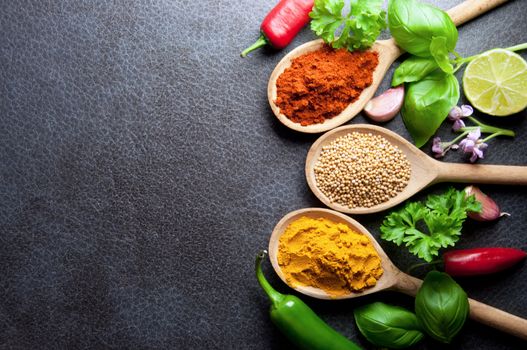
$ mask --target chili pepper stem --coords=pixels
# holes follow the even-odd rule
[[[257,49],[266,45],[267,45],[268,42],[266,38],[263,34],[261,34],[257,41],[252,45],[244,50],[241,54],[241,57],[246,57],[248,53],[249,53]]]
[[[263,250],[258,253],[256,258],[255,269],[257,278],[261,286],[264,290],[273,304],[274,305],[278,304],[284,297],[284,295],[275,290],[264,277],[261,266],[262,261],[267,255],[267,250]]]

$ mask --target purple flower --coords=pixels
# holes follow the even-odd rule
[[[458,147],[457,145],[452,143],[453,142],[441,142],[441,141],[440,137],[436,137],[433,139],[432,150],[435,158],[441,158],[451,149],[457,149]]]
[[[469,116],[473,114],[473,108],[469,105],[462,105],[461,107],[457,106],[453,107],[449,113],[448,118],[452,121],[453,121]]]
[[[440,137],[436,137],[433,139],[432,152],[433,152],[435,157],[438,158],[440,158],[444,156],[445,154],[445,152],[442,145]]]
[[[480,139],[481,133],[480,128],[478,128],[468,134],[467,137],[460,142],[459,145],[464,153],[471,153],[470,162],[474,163],[478,158],[483,158],[485,149],[489,146]]]
[[[454,123],[452,127],[453,131],[457,131],[462,128],[465,127],[465,124],[463,120],[461,119],[457,119]]]
[[[459,145],[462,149],[464,153],[471,153],[473,150],[477,142],[481,135],[481,132],[479,127],[473,131],[468,133],[467,137],[461,141]]]
[[[465,127],[465,123],[463,122],[462,118],[467,117],[473,114],[473,108],[469,105],[463,105],[460,107],[456,106],[452,108],[448,115],[448,119],[452,121],[454,121],[453,127],[452,127],[454,131],[457,131],[462,128]]]

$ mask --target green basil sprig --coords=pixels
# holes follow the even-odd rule
[[[405,99],[402,110],[403,121],[412,136],[417,147],[422,147],[435,132],[444,120],[453,106],[456,105],[459,98],[459,83],[454,75],[445,73],[440,70],[436,70],[419,81],[408,83]]]
[[[415,311],[418,319],[422,327],[430,336],[439,341],[446,343],[450,343],[452,339],[462,328],[469,313],[469,304],[467,295],[463,290],[448,274],[435,271],[431,271],[427,275],[423,283],[416,296],[415,303]]]
[[[394,73],[392,80],[392,86],[397,86],[403,83],[408,82],[413,82],[418,81],[422,79],[432,72],[438,69],[439,67],[436,62],[432,57],[423,57],[411,56],[398,66]]]
[[[455,25],[447,13],[433,6],[412,0],[391,0],[388,9],[388,25],[391,33],[398,45],[406,51],[414,55],[422,57],[427,57],[431,56],[431,44],[434,37],[443,37],[445,41],[445,45],[447,52],[454,51],[458,37],[458,33]]]
[[[404,105],[401,113],[406,126],[416,145],[421,148],[436,131],[447,116],[450,110],[457,104],[459,97],[459,83],[453,74],[455,70],[451,62],[449,54],[453,53],[458,39],[458,33],[456,27],[447,13],[435,7],[413,0],[390,0],[388,11],[388,26],[398,45],[412,55],[395,70],[392,85],[396,86],[408,82]]]
[[[358,308],[354,312],[355,320],[360,331],[368,341],[377,346],[398,349],[409,347],[420,341],[424,335],[415,314],[401,307],[389,305],[380,302],[377,302]]]
[[[446,73],[453,74],[454,69],[452,64],[450,62],[449,56],[449,52],[446,46],[447,44],[447,39],[443,36],[436,37],[434,36],[431,41],[430,46],[430,51],[434,59],[440,68]]]

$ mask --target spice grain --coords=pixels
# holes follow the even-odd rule
[[[394,197],[405,188],[410,178],[411,169],[410,164],[403,152],[381,136],[368,133],[353,132],[340,137],[323,147],[315,165],[314,170],[317,186],[331,201],[350,208],[364,207],[368,208],[385,202]]]

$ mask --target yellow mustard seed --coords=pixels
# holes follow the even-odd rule
[[[326,196],[330,201],[350,208],[371,207],[385,202],[394,197],[404,189],[408,183],[411,173],[410,164],[405,155],[400,149],[381,136],[368,133],[352,132],[336,139],[329,144],[324,146],[314,168],[315,177],[317,186]]]

